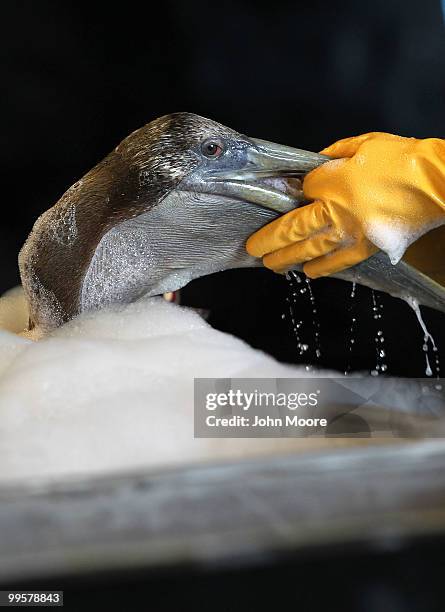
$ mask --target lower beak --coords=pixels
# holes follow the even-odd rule
[[[253,203],[280,213],[284,213],[296,207],[305,200],[301,186],[301,179],[310,171],[326,162],[329,158],[319,154],[269,142],[257,139],[250,139],[252,145],[247,150],[246,165],[241,169],[221,171],[208,178],[206,182],[211,181],[213,192]]]

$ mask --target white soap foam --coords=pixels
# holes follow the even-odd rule
[[[302,448],[310,440],[272,439],[194,439],[193,434],[193,377],[288,377],[309,376],[304,368],[284,365],[232,336],[213,329],[194,311],[154,298],[108,310],[86,313],[36,342],[5,330],[0,331],[0,483],[20,478],[47,477],[100,473],[183,464],[201,460],[211,460],[287,451],[296,447]],[[24,298],[16,291],[17,304]],[[0,298],[0,316],[5,304]]]
[[[407,248],[414,240],[407,228],[401,223],[394,222],[392,223],[381,223],[376,221],[374,222],[369,222],[366,227],[366,233],[369,240],[381,250],[385,252],[389,257],[392,264],[395,265],[399,262]]]
[[[416,231],[402,219],[391,219],[384,222],[373,220],[368,221],[365,226],[365,231],[366,235],[371,242],[388,255],[392,264],[395,265],[400,261],[408,247],[424,234],[438,227],[443,224],[443,219],[438,219],[434,220],[427,226],[418,227]]]

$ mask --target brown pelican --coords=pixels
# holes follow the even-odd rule
[[[261,265],[261,261],[248,255],[244,243],[253,232],[279,215],[304,202],[299,178],[328,159],[324,156],[248,137],[213,121],[190,113],[176,113],[156,119],[124,139],[109,155],[69,189],[55,205],[39,217],[19,255],[20,272],[29,307],[30,329],[38,325],[43,331],[56,327],[79,313],[111,304],[130,302],[143,295],[155,295],[179,289],[195,278],[225,269]],[[400,296],[411,293],[420,303],[444,309],[443,289],[403,262],[394,267],[382,252],[339,276]]]

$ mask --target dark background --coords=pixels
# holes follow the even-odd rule
[[[2,189],[2,219],[0,225],[1,291],[18,283],[17,254],[38,215],[53,204],[65,190],[111,150],[125,135],[156,117],[173,111],[189,111],[208,116],[246,134],[315,151],[339,138],[371,130],[383,130],[414,137],[445,137],[445,32],[439,0],[388,0],[336,2],[246,1],[215,3],[201,1],[177,3],[165,0],[161,3],[109,3],[103,6],[70,2],[12,2],[2,5],[3,104]],[[193,282],[182,294],[183,302],[211,310],[210,322],[287,361],[300,361],[288,321],[280,316],[286,309],[287,281],[266,270],[243,270],[223,273]],[[321,325],[322,365],[344,370],[348,362],[349,286],[337,280],[320,280],[313,284]],[[422,333],[407,305],[383,295],[384,317],[377,325],[385,331],[390,374],[423,376]],[[351,365],[355,369],[371,369],[375,364],[374,336],[377,328],[372,316],[370,291],[361,288],[357,294],[358,334]],[[425,318],[439,345],[445,346],[444,315],[425,310]],[[313,332],[306,294],[297,304],[304,340],[312,340]],[[314,359],[313,342],[304,359]]]

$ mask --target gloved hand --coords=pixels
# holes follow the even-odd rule
[[[264,265],[277,272],[284,272],[296,264],[304,263],[304,272],[311,278],[329,275],[362,261],[380,249],[388,253],[393,263],[397,263],[409,245],[430,230],[445,223],[445,140],[406,138],[384,133],[375,132],[341,140],[321,152],[335,159],[308,173],[303,184],[304,196],[314,202],[286,214],[262,228],[248,239],[246,247],[249,254],[263,258]]]

